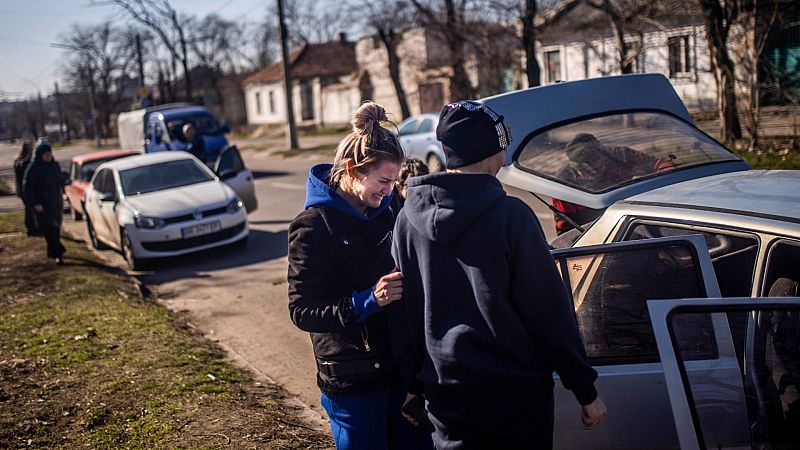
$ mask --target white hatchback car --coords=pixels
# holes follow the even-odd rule
[[[112,247],[122,252],[132,270],[141,270],[148,259],[174,256],[234,243],[245,244],[249,233],[246,207],[233,189],[221,181],[211,170],[190,154],[183,152],[161,152],[124,158],[104,164],[97,169],[85,194],[86,223],[91,242],[95,248]]]
[[[398,129],[398,138],[407,157],[411,158],[415,158],[425,162],[431,172],[438,172],[444,170],[445,166],[445,158],[441,144],[436,137],[436,128],[438,124],[439,118],[437,114],[423,114],[414,116],[408,118],[399,124]]]

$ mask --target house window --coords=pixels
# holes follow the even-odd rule
[[[546,72],[546,83],[553,83],[561,80],[560,50],[551,51],[545,52],[544,56]]]
[[[310,120],[314,119],[314,108],[313,89],[311,84],[302,84],[300,89],[301,103],[301,120]]]
[[[669,75],[671,78],[685,76],[689,74],[691,70],[691,52],[689,46],[689,36],[685,35],[683,36],[676,36],[668,38]]]
[[[275,109],[275,98],[274,91],[269,91],[268,99],[269,105],[269,110],[272,115],[276,112]]]
[[[259,116],[262,112],[261,101],[261,96],[260,92],[256,92],[255,95],[255,100],[256,112]]]

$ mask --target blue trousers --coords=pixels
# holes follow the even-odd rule
[[[425,429],[413,426],[404,419],[400,410],[407,394],[401,385],[393,388],[384,388],[356,394],[331,396],[321,394],[321,403],[329,418],[332,433],[337,450],[432,450],[433,446],[430,433]]]

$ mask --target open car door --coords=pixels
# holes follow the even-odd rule
[[[587,429],[581,425],[579,408],[573,395],[562,386],[556,377],[555,400],[555,444],[557,448],[600,448],[661,449],[678,447],[677,435],[672,423],[672,414],[655,338],[647,311],[647,300],[692,297],[719,297],[719,289],[703,236],[691,235],[673,238],[660,238],[557,250],[552,252],[572,300],[581,336],[591,364],[599,372],[596,386],[610,413],[602,426],[595,429]],[[706,322],[694,323],[694,332],[707,338],[696,346],[697,358],[715,359],[712,325]]]
[[[235,146],[229,146],[220,152],[214,165],[214,171],[221,181],[225,183],[233,189],[237,195],[243,202],[248,213],[254,211],[258,206],[254,185],[254,178],[252,172],[247,169],[241,156],[238,150]]]
[[[649,301],[648,306],[663,366],[681,449],[732,448],[773,449],[800,448],[800,316],[800,297],[769,297],[763,298],[692,299]],[[733,365],[737,375],[736,379],[696,370],[697,362],[692,353],[702,336],[685,332],[690,323],[710,320],[714,325],[713,331],[717,345],[714,351],[726,367]]]

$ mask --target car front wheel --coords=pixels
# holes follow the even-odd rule
[[[123,229],[122,234],[122,252],[125,259],[130,269],[134,271],[139,271],[143,270],[146,266],[146,260],[136,256],[131,242],[130,238],[127,233]]]

